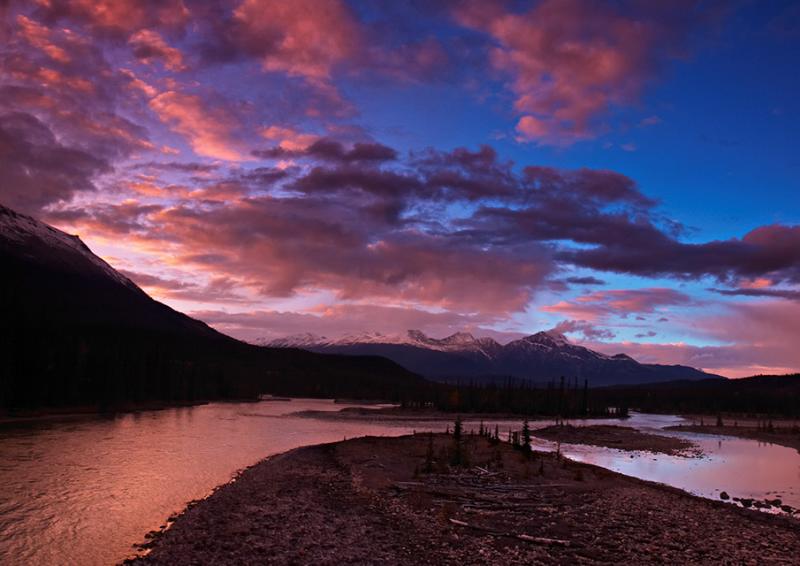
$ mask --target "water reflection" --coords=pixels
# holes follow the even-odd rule
[[[236,471],[270,455],[300,446],[365,435],[397,435],[426,430],[443,431],[449,424],[444,421],[357,421],[302,418],[287,414],[295,411],[337,410],[346,406],[319,399],[251,404],[217,404],[104,417],[92,417],[0,425],[0,564],[113,564],[131,554],[133,544],[192,499],[205,497],[213,487],[229,480]],[[715,497],[719,488],[733,495],[761,498],[778,494],[787,503],[799,508],[800,454],[796,451],[751,441],[683,433],[669,433],[694,439],[710,457],[701,460],[647,455],[631,459],[628,453],[603,448],[576,446],[561,448],[569,456],[642,478],[672,484],[698,494]],[[647,431],[682,422],[678,417],[635,415],[627,424]],[[500,423],[501,436],[505,437],[509,422]],[[467,429],[478,429],[478,422],[466,422]],[[542,441],[536,445],[549,449],[551,443]],[[493,429],[496,422],[485,423]]]
[[[562,446],[562,452],[575,459],[639,478],[671,485],[701,496],[718,499],[721,491],[725,491],[732,497],[760,499],[780,498],[782,502],[796,508],[800,508],[800,453],[795,449],[759,441],[726,436],[660,430],[684,422],[679,416],[634,414],[625,424],[643,431],[685,438],[697,444],[704,454],[702,459],[662,455],[643,454],[632,459],[630,453],[619,450],[584,446]],[[550,442],[542,447],[553,447]]]

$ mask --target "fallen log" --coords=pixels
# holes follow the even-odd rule
[[[561,539],[556,539],[544,537],[536,537],[525,534],[515,534],[502,532],[472,524],[456,519],[451,518],[447,520],[452,524],[462,527],[480,531],[495,536],[501,536],[515,539],[534,544],[552,546],[561,546],[566,547],[571,545],[570,541]]]

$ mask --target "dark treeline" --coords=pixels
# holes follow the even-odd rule
[[[779,376],[758,376],[741,379],[722,380],[718,379],[691,382],[687,381],[633,386],[600,388],[594,391],[597,403],[615,406],[623,405],[646,412],[682,414],[699,413],[711,414],[724,413],[736,413],[756,416],[767,415],[800,418],[800,374]]]
[[[20,330],[4,336],[0,350],[4,365],[0,382],[0,407],[15,408],[94,406],[103,409],[131,404],[192,402],[216,399],[253,399],[265,392],[294,396],[370,398],[398,401],[422,380],[389,361],[381,358],[320,355],[298,350],[261,348],[230,340],[208,340],[127,329],[81,328]]]
[[[504,384],[496,383],[487,384],[461,383],[451,384],[431,383],[412,391],[410,396],[403,399],[402,403],[405,408],[430,408],[447,412],[492,413],[511,413],[523,415],[551,416],[565,418],[575,418],[608,416],[613,413],[618,416],[627,415],[627,409],[623,408],[619,410],[612,408],[596,396],[585,380],[581,383],[576,379],[561,378],[553,380],[543,386],[517,379],[508,379]]]
[[[403,400],[404,406],[434,408],[445,412],[508,413],[569,418],[615,416],[627,416],[630,410],[645,412],[679,414],[717,414],[724,413],[760,416],[800,418],[800,374],[780,376],[758,376],[741,379],[716,379],[591,388],[585,380],[582,384],[576,379],[564,378],[534,385],[524,381],[508,379],[505,383],[496,382],[484,385],[476,385],[469,382],[458,384],[430,384],[410,391],[411,395]]]

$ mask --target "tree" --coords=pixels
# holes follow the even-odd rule
[[[453,437],[453,452],[451,460],[452,464],[456,466],[459,466],[463,464],[464,460],[462,440],[463,427],[461,417],[457,416],[454,424]]]
[[[530,457],[531,451],[531,434],[530,429],[529,422],[527,418],[523,421],[522,436],[522,448],[526,453],[526,457]]]

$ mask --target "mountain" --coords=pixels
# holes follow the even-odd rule
[[[97,256],[78,238],[0,205],[0,314],[0,407],[77,406],[106,407],[155,401],[180,402],[200,399],[253,397],[263,392],[297,395],[372,398],[396,398],[399,393],[425,381],[389,360],[375,357],[353,357],[318,354],[291,348],[266,348],[240,342],[157,301]]]
[[[676,380],[696,380],[720,377],[686,366],[643,364],[624,354],[609,356],[570,342],[564,335],[553,332],[540,332],[502,345],[491,338],[476,338],[470,334],[461,332],[442,339],[434,339],[417,330],[410,330],[406,335],[386,335],[377,333],[354,335],[335,340],[309,334],[259,342],[274,347],[297,347],[316,352],[334,353],[352,355],[377,355],[386,357],[414,372],[439,381],[445,381],[459,378],[485,382],[511,377],[541,383],[564,376],[570,378],[587,379],[592,387],[611,385],[665,382]]]

